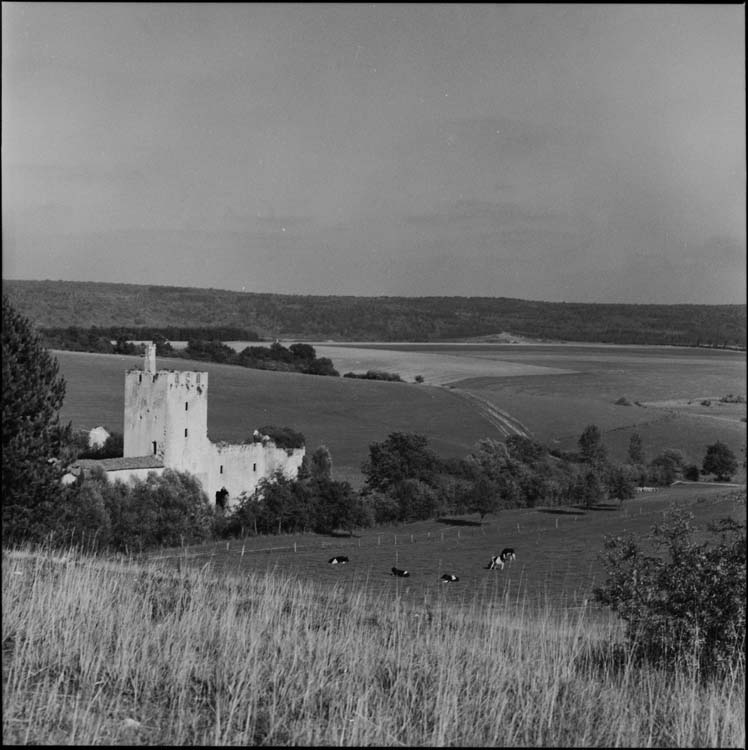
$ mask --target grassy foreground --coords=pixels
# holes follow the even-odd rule
[[[175,572],[128,562],[107,562],[70,553],[67,560],[15,550],[3,556],[3,743],[148,744],[402,745],[720,747],[745,747],[745,664],[723,680],[704,683],[688,667],[667,672],[628,663],[613,646],[619,628],[581,610],[574,613],[533,612],[509,602],[476,600],[470,608],[412,607],[366,593],[352,594],[280,574],[215,575],[209,567]]]

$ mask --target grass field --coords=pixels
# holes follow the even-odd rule
[[[422,373],[425,384],[391,383],[270,372],[176,359],[158,361],[163,368],[207,370],[210,374],[208,430],[212,440],[240,441],[262,424],[288,425],[304,433],[311,450],[324,443],[332,453],[335,477],[361,483],[360,464],[368,455],[368,444],[384,440],[393,431],[411,431],[426,434],[433,449],[442,456],[465,456],[481,437],[504,438],[508,432],[523,429],[553,447],[572,450],[586,424],[598,424],[613,458],[623,460],[632,431],[639,432],[650,460],[666,447],[683,450],[687,461],[700,465],[707,445],[722,439],[742,460],[744,456],[746,404],[717,404],[721,395],[746,395],[746,362],[744,353],[703,349],[577,345],[411,344],[354,346],[315,344],[318,356],[330,356],[339,372],[381,369],[409,378]],[[87,429],[100,424],[122,431],[124,369],[141,364],[138,357],[55,352],[69,385],[61,417]],[[708,397],[713,401],[711,408],[694,409],[694,404]],[[614,403],[622,396],[643,406],[618,406]],[[743,468],[735,479],[746,481]]]
[[[243,557],[237,547],[177,550],[178,566],[163,553],[148,560],[108,560],[6,549],[2,566],[3,744],[270,745],[561,747],[742,747],[745,743],[745,665],[739,661],[727,675],[705,680],[684,662],[664,671],[621,658],[619,624],[569,596],[562,603],[556,593],[586,592],[586,580],[602,532],[644,531],[672,501],[691,508],[701,524],[728,513],[745,519],[745,495],[715,496],[716,488],[682,487],[627,503],[622,511],[599,510],[576,516],[504,513],[485,533],[471,526],[451,526],[449,539],[437,540],[435,524],[414,525],[393,533],[415,536],[397,547],[372,535],[355,540],[336,539],[334,546],[311,548],[311,538],[248,539]],[[513,542],[520,556],[505,572],[481,569],[498,543]],[[413,578],[397,579],[385,575],[397,548],[401,565],[411,567]],[[434,581],[444,567],[460,573],[460,583],[443,585]],[[333,551],[348,551],[352,563],[333,567],[324,562]],[[542,590],[550,594],[539,607],[532,594]],[[286,549],[259,550],[271,540]],[[438,555],[443,567],[431,566]]]
[[[257,573],[271,571],[353,592],[363,590],[377,595],[396,596],[412,605],[445,601],[469,607],[477,601],[495,607],[508,595],[535,607],[577,607],[590,598],[592,585],[602,583],[598,554],[603,550],[603,535],[631,532],[638,536],[645,535],[671,505],[688,508],[701,526],[728,515],[744,521],[746,516],[745,493],[713,485],[676,485],[629,500],[622,505],[601,505],[591,510],[565,508],[515,509],[488,516],[481,525],[478,515],[413,523],[395,527],[361,531],[353,537],[328,537],[311,534],[254,537],[155,553],[147,557],[167,564],[205,566],[220,572]],[[517,559],[502,571],[486,570],[488,559],[506,546],[517,550]],[[339,553],[350,557],[348,565],[330,565],[326,560]],[[440,583],[442,573],[455,573],[461,580],[455,585]],[[390,576],[392,565],[409,570],[408,580]]]

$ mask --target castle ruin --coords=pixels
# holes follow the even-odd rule
[[[207,435],[208,372],[156,370],[156,344],[146,342],[144,367],[131,369],[125,372],[124,422],[124,441],[123,458],[75,462],[79,468],[103,467],[110,481],[142,477],[151,471],[161,474],[165,468],[191,473],[199,480],[210,501],[227,508],[235,504],[241,493],[251,494],[263,479],[269,479],[280,470],[288,479],[296,476],[305,454],[305,448],[278,448],[271,439],[256,432],[254,441],[246,444],[213,443]]]

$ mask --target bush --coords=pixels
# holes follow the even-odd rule
[[[712,535],[720,535],[720,540],[696,544],[693,539],[696,529],[692,524],[693,515],[682,510],[672,510],[664,523],[654,527],[647,538],[654,547],[655,555],[647,555],[632,534],[622,537],[606,537],[602,560],[608,575],[604,585],[593,590],[596,600],[617,612],[626,623],[626,638],[634,655],[660,665],[669,666],[684,658],[693,658],[704,672],[727,669],[743,657],[745,645],[746,551],[746,527],[731,519],[724,519],[708,527]]]
[[[303,434],[289,427],[279,427],[272,425],[265,425],[257,430],[260,436],[267,435],[275,444],[279,448],[284,448],[289,450],[303,448],[305,445],[305,438]],[[256,441],[259,439],[252,437],[250,441]]]
[[[684,470],[684,478],[689,481],[693,481],[695,482],[699,481],[700,473],[699,467],[695,464],[691,464],[686,466]]]
[[[368,370],[366,373],[362,374],[351,372],[346,373],[342,376],[345,378],[351,378],[398,382],[404,382],[398,373],[391,373],[383,371],[373,370]]]
[[[212,537],[214,530],[214,513],[198,480],[190,474],[166,469],[161,476],[151,473],[143,480],[135,480],[131,486],[118,482],[111,486],[103,477],[97,481],[111,525],[111,545],[121,551],[144,550],[160,546],[176,546],[204,542]],[[81,492],[85,491],[92,480],[88,480],[81,486]],[[95,493],[86,503],[94,503],[96,499]]]

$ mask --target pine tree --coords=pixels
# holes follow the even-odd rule
[[[65,381],[58,375],[59,367],[57,360],[44,349],[30,322],[15,310],[4,294],[2,313],[2,384],[3,392],[2,415],[3,458],[2,469],[2,536],[4,542],[38,541],[54,528],[55,516],[63,494],[59,479],[65,468],[60,459],[69,427],[62,429],[59,424],[59,412],[65,393]]]

